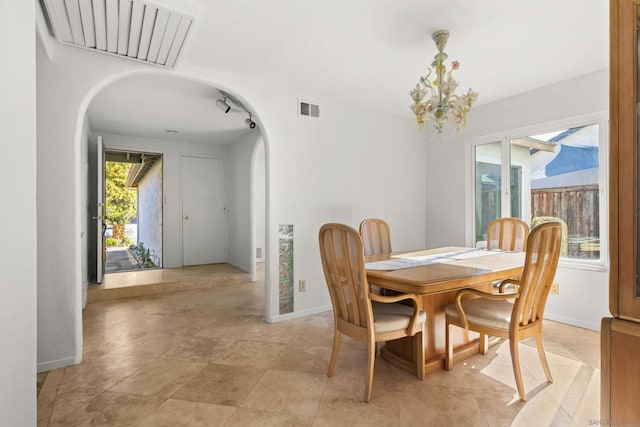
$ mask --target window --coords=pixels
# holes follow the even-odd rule
[[[472,174],[470,190],[473,234],[472,243],[480,247],[485,246],[487,225],[490,221],[499,217],[518,217],[528,222],[532,227],[545,220],[556,220],[561,222],[564,231],[562,253],[565,264],[575,263],[583,265],[603,263],[606,259],[606,196],[607,178],[606,135],[604,118],[599,117],[585,120],[575,120],[512,132],[513,137],[497,136],[470,141]]]
[[[489,222],[502,216],[501,209],[502,189],[501,142],[494,142],[475,146],[475,216],[476,244],[483,245],[486,239],[486,232]],[[511,215],[520,217],[521,213],[520,191],[522,178],[522,166],[512,165],[510,169],[510,201]]]

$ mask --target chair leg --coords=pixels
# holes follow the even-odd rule
[[[424,339],[425,335],[424,326],[423,330],[415,335],[414,340],[415,338],[415,343],[416,349],[415,354],[417,370],[417,376],[420,380],[424,380],[425,374],[424,369],[425,363],[425,359],[424,354],[425,344]]]
[[[517,390],[521,400],[526,402],[526,395],[524,390],[520,367],[518,347],[518,341],[513,339],[509,339],[511,356],[512,360],[513,369],[516,382]]]
[[[453,368],[453,349],[450,337],[451,329],[452,325],[446,322],[445,329],[445,345],[446,349],[445,358],[445,369],[450,372]]]
[[[543,369],[545,373],[547,379],[549,383],[553,383],[553,379],[548,365],[544,348],[543,341],[542,332],[536,336],[536,341],[538,352]]]
[[[329,378],[333,376],[339,350],[341,341],[341,333],[336,327],[334,330],[334,336],[333,347],[329,367],[327,375]]]
[[[368,352],[367,375],[367,380],[365,390],[364,402],[369,402],[371,399],[374,368],[376,342],[372,340],[368,342]]]
[[[488,351],[488,337],[485,333],[480,333],[479,340],[479,353],[483,355],[486,355]]]

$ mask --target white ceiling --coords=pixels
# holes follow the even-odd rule
[[[87,112],[92,131],[107,132],[164,139],[224,145],[252,131],[244,121],[250,116],[231,102],[232,109],[226,114],[217,107],[215,101],[223,97],[216,88],[169,75],[135,76],[116,81],[97,94],[90,104]],[[168,134],[167,130],[179,131],[177,134]]]
[[[470,87],[480,93],[477,106],[608,67],[608,2],[604,0],[546,0],[526,1],[504,0],[269,0],[190,0],[199,5],[199,12],[177,64],[207,68],[286,85],[302,98],[324,96],[345,98],[358,105],[394,114],[411,116],[408,93],[432,61],[436,49],[430,36],[435,30],[448,29],[451,34],[446,50],[450,60],[458,59],[461,65],[455,76],[463,90]],[[169,127],[180,131],[175,139],[227,143],[248,130],[244,122],[246,114],[230,113],[226,116],[215,107],[216,90],[199,84],[162,78],[143,77],[118,82],[99,93],[89,110],[90,122],[94,130],[116,130],[124,133],[162,135]]]

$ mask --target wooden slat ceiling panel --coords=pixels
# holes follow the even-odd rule
[[[162,1],[162,6],[154,5],[152,0],[41,0],[51,23],[53,32],[60,42],[158,65],[173,68],[176,63],[196,14],[195,6],[188,8],[188,13],[165,7],[167,0]]]

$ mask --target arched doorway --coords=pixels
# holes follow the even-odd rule
[[[267,139],[258,114],[251,111],[251,119],[259,125],[252,130],[255,134],[252,139],[244,133],[225,145],[230,146],[236,142],[243,147],[237,148],[213,149],[197,151],[194,147],[203,142],[191,141],[190,137],[180,140],[181,132],[165,120],[160,120],[165,126],[164,135],[144,134],[143,130],[135,129],[131,131],[116,122],[112,122],[111,126],[122,126],[114,131],[103,126],[95,117],[104,107],[98,101],[104,96],[106,105],[117,101],[118,96],[108,89],[121,84],[126,87],[136,83],[144,89],[136,97],[143,97],[145,90],[140,81],[171,79],[178,81],[183,90],[192,95],[199,87],[202,101],[214,105],[222,92],[211,83],[183,76],[169,75],[165,73],[134,72],[111,77],[94,88],[84,101],[82,118],[78,125],[77,140],[79,144],[92,144],[97,135],[106,136],[106,146],[111,149],[126,151],[131,149],[162,154],[165,169],[173,162],[172,172],[165,170],[163,188],[171,188],[162,194],[163,216],[164,266],[179,266],[182,249],[175,246],[167,248],[167,243],[173,241],[183,243],[181,238],[176,238],[180,233],[180,221],[184,219],[180,207],[180,192],[177,186],[180,168],[177,161],[186,155],[204,158],[224,159],[227,171],[233,167],[236,172],[232,178],[235,191],[230,198],[237,212],[244,210],[248,212],[246,225],[234,224],[233,231],[227,231],[227,243],[231,242],[227,255],[249,272],[252,279],[256,279],[256,260],[267,255],[266,207],[269,201],[265,183],[267,168],[262,164],[263,176],[261,186],[254,173],[256,149],[259,145],[263,149],[262,161],[267,162]],[[227,120],[235,116],[244,124],[249,112],[235,108],[222,117]],[[95,215],[88,210],[82,214],[86,231],[95,230],[95,224],[90,223]],[[83,157],[82,174],[80,181],[84,184],[92,170],[89,166],[90,159]],[[86,238],[81,246],[83,263],[88,264],[89,245]],[[87,195],[91,189],[87,183],[80,191],[81,200],[88,201]],[[262,211],[258,214],[253,200],[257,197],[264,199]],[[263,235],[264,246],[256,249],[256,233]],[[162,149],[149,146],[154,139],[160,141]],[[88,268],[85,264],[83,268],[83,289]],[[225,131],[221,138],[229,139],[233,132]],[[256,230],[256,222],[263,224],[264,230]],[[247,101],[241,100],[241,105],[249,110]],[[165,97],[175,103],[175,97]],[[223,90],[227,95],[233,92]],[[173,220],[166,218],[173,214]],[[120,105],[128,105],[121,100]],[[258,216],[263,221],[255,221]],[[86,121],[87,116],[94,119]],[[267,291],[265,300],[269,300]],[[170,226],[167,232],[167,221]],[[87,122],[91,123],[87,130]],[[228,152],[234,152],[230,157]],[[79,205],[86,206],[87,202]],[[90,151],[83,148],[83,152]]]

